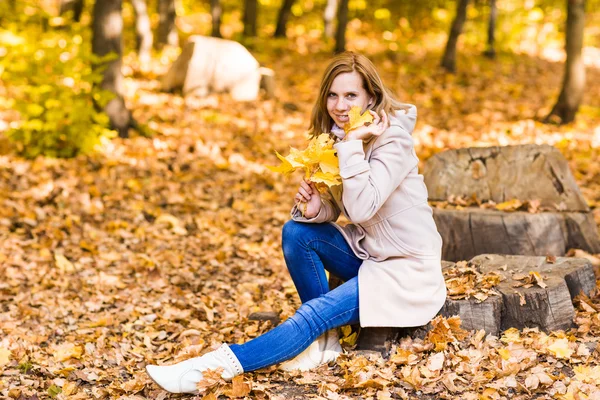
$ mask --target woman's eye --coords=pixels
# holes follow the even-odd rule
[[[337,96],[333,93],[330,93],[329,92],[328,97],[334,97]]]
[[[354,94],[348,94],[348,97],[350,98],[354,98],[357,96]]]

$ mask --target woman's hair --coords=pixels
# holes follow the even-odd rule
[[[327,98],[333,81],[339,74],[346,73],[357,72],[362,78],[364,88],[369,96],[374,100],[370,108],[377,113],[383,111],[389,115],[400,109],[406,109],[406,107],[396,99],[393,94],[383,83],[373,64],[366,56],[348,51],[335,56],[325,71],[321,82],[319,95],[313,108],[309,130],[308,134],[312,137],[319,134],[330,132],[333,125],[333,121],[329,115],[327,109]]]

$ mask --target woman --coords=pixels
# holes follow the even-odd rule
[[[303,180],[295,197],[297,204],[292,210],[292,220],[284,225],[282,245],[285,260],[303,304],[294,315],[274,329],[242,345],[223,345],[213,352],[170,366],[148,366],[147,371],[154,381],[168,391],[178,393],[194,393],[204,370],[223,368],[222,378],[229,379],[245,371],[252,371],[291,359],[280,366],[285,370],[307,370],[336,359],[341,350],[335,327],[358,323],[363,327],[380,326],[405,327],[425,325],[439,310],[445,301],[446,290],[441,268],[441,237],[437,231],[427,199],[427,190],[417,168],[418,161],[411,136],[416,119],[416,107],[398,102],[384,85],[372,63],[363,55],[347,52],[334,57],[322,79],[319,97],[313,109],[310,132],[314,136],[326,131],[335,135],[342,183],[322,196],[313,184]],[[349,120],[348,114],[352,106],[368,109],[375,119],[371,124],[351,130],[346,134],[342,128]],[[345,283],[329,292],[325,270],[343,279]],[[334,223],[342,212],[351,223],[343,227]]]

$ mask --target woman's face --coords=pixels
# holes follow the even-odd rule
[[[348,113],[351,107],[356,106],[361,107],[361,110],[366,109],[372,99],[364,88],[362,77],[355,71],[348,73],[342,73],[336,76],[333,81],[327,97],[327,110],[329,115],[339,127],[343,127],[349,120]]]

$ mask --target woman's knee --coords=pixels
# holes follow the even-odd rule
[[[282,231],[282,247],[284,251],[291,250],[291,246],[302,245],[306,244],[305,240],[307,237],[307,224],[290,220],[284,224]]]

